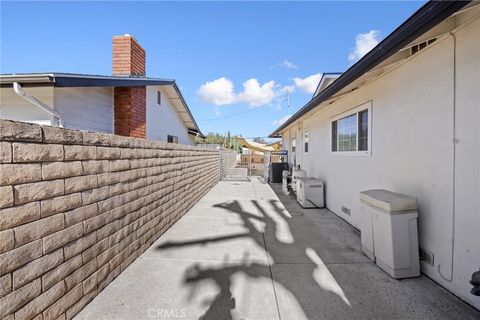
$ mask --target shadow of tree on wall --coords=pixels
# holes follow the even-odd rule
[[[261,249],[266,248],[269,265],[249,262],[246,254],[241,262],[229,262],[219,267],[203,267],[198,264],[192,265],[185,273],[184,283],[191,286],[191,294],[195,294],[198,285],[204,281],[213,281],[219,289],[219,293],[212,300],[207,302],[209,306],[207,311],[199,319],[233,319],[233,310],[237,307],[235,297],[232,292],[233,277],[238,274],[242,274],[252,279],[267,279],[271,282],[272,272],[271,267],[278,261],[282,261],[286,253],[294,253],[296,261],[302,261],[302,268],[293,274],[278,278],[274,277],[274,286],[278,285],[287,290],[294,296],[306,317],[311,319],[318,318],[319,314],[311,314],[312,308],[308,307],[312,296],[321,294],[322,296],[331,295],[334,301],[349,308],[350,303],[341,289],[316,252],[312,247],[318,247],[307,237],[296,237],[292,233],[289,240],[279,240],[278,233],[283,229],[291,229],[291,217],[287,210],[280,206],[278,200],[271,200],[267,203],[274,209],[275,216],[271,216],[273,211],[265,210],[257,200],[250,200],[258,212],[256,214],[245,211],[237,200],[229,202],[216,204],[214,207],[223,209],[239,217],[242,224],[248,231],[219,237],[208,237],[191,241],[166,242],[156,248],[162,250],[195,245],[203,245],[241,238],[252,238]],[[321,238],[322,245],[335,245],[327,238]],[[311,284],[308,289],[301,285],[305,282]],[[347,251],[355,249],[347,247]],[[284,228],[280,228],[283,223]],[[318,237],[314,241],[319,241]]]

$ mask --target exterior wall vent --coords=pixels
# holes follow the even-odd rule
[[[348,208],[344,206],[342,206],[341,209],[342,212],[348,215],[351,215],[351,210]]]
[[[436,41],[436,38],[433,38],[428,40],[417,44],[411,47],[410,50],[411,55],[413,55],[426,47]]]

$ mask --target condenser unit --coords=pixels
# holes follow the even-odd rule
[[[297,179],[300,177],[306,177],[307,173],[305,170],[297,169],[293,169],[292,172],[292,178],[291,185],[292,189],[296,194],[297,192]]]
[[[314,178],[306,177],[297,177],[296,186],[297,191],[296,193],[297,197],[297,201],[302,207],[307,208],[325,208],[324,193],[324,185],[322,181],[318,179]]]

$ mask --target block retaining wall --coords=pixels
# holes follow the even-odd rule
[[[9,121],[0,119],[0,318],[14,320],[70,319],[76,314],[185,213],[222,178],[225,168],[235,163],[235,153],[120,136]]]

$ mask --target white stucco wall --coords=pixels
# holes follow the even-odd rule
[[[0,89],[0,118],[5,119],[28,122],[32,122],[40,124],[45,124],[50,125],[52,118],[50,115],[39,108],[33,105],[29,102],[15,93],[12,87],[4,87]],[[53,87],[23,87],[24,91],[35,97],[45,104],[51,107],[53,106]]]
[[[480,310],[480,298],[470,294],[471,287],[469,283],[472,273],[480,268],[480,43],[480,19],[456,32],[456,106],[454,119],[454,41],[452,37],[439,41],[416,54],[406,63],[375,81],[345,96],[289,129],[284,134],[286,148],[290,151],[290,135],[294,130],[297,134],[297,162],[307,171],[308,175],[323,179],[326,184],[326,200],[328,208],[359,229],[359,192],[366,189],[383,188],[417,197],[419,208],[419,234],[420,246],[434,254],[434,266],[422,264],[422,271],[430,277]],[[330,118],[372,100],[372,137],[371,156],[339,156],[330,154]],[[303,151],[303,128],[310,128],[310,152],[306,155]],[[341,206],[351,208],[351,216],[341,213]],[[456,133],[455,156],[453,140],[454,124]],[[455,252],[452,271],[452,248]],[[455,215],[455,230],[453,230],[453,215]]]
[[[60,88],[54,88],[54,102],[55,110],[63,115],[63,123],[65,128],[69,128],[87,130],[109,133],[114,133],[114,118],[113,95],[113,88],[109,87],[88,87]]]
[[[161,86],[151,86],[147,88],[147,138],[162,141],[167,141],[167,135],[178,136],[178,142],[182,144],[194,145],[193,137],[189,135],[186,127],[174,107],[169,100],[166,93]],[[162,93],[161,105],[157,105],[157,91],[161,91]]]

